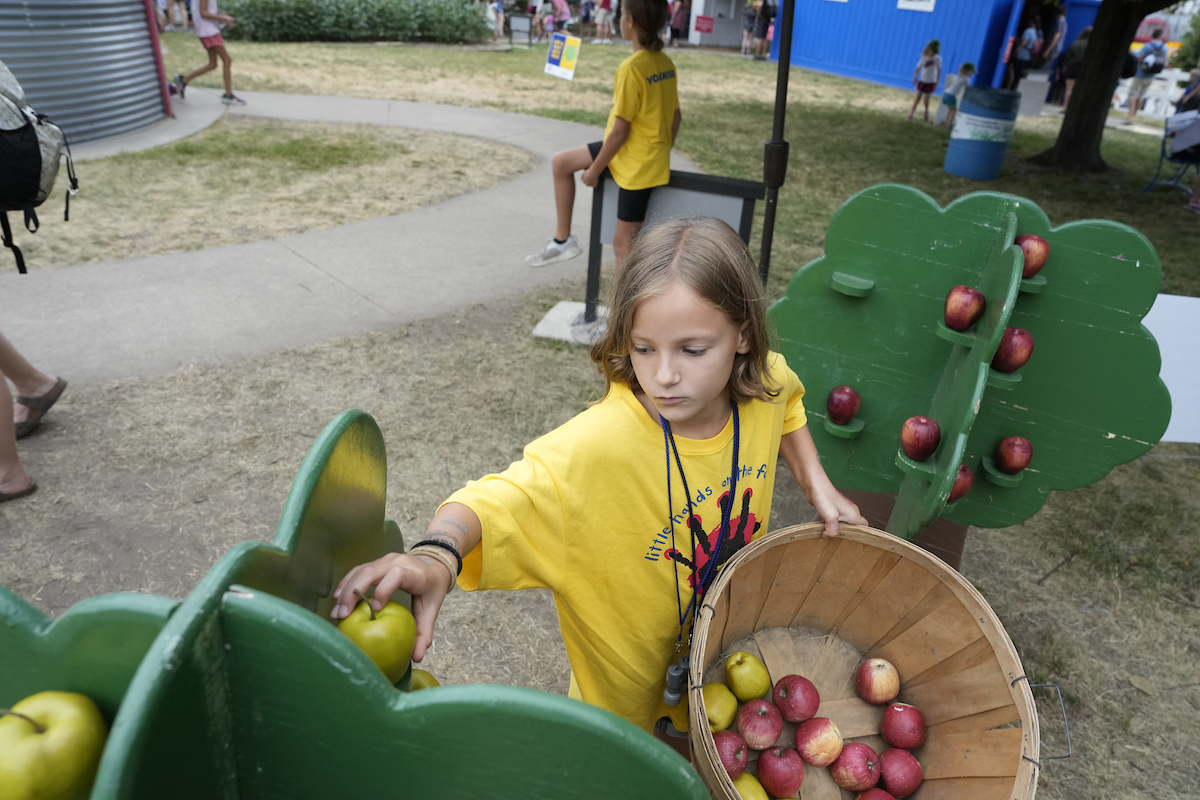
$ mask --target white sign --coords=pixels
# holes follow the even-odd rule
[[[1000,142],[1005,143],[1010,142],[1016,120],[1008,120],[991,118],[973,115],[959,111],[956,115],[953,129],[951,135],[951,139],[965,139],[984,142]]]
[[[898,3],[897,8],[901,10],[910,10],[928,12],[933,12],[936,0],[897,0]]]

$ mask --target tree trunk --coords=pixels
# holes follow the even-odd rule
[[[1074,170],[1098,172],[1107,169],[1100,153],[1100,146],[1111,103],[1129,47],[1143,18],[1171,4],[1168,0],[1142,0],[1136,3],[1125,0],[1102,0],[1076,84],[1055,145],[1032,159],[1038,164]]]

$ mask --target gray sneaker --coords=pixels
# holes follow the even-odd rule
[[[224,94],[221,99],[224,104],[229,105],[246,106],[246,101],[232,94]]]
[[[176,73],[174,77],[176,83],[180,98],[184,100],[187,83],[184,77],[181,73]]]
[[[582,250],[575,236],[571,235],[562,245],[558,243],[551,237],[538,253],[527,256],[525,260],[528,266],[541,267],[571,259],[581,254]]]

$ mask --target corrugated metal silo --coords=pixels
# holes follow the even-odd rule
[[[144,0],[0,0],[0,58],[20,81],[30,104],[60,125],[72,143],[108,137],[152,124],[164,116],[164,100],[153,36]]]

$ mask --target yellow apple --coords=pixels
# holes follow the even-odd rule
[[[702,688],[702,694],[705,706],[707,718],[711,728],[714,732],[727,729],[736,716],[738,705],[737,699],[726,685],[719,683],[707,683]]]
[[[337,625],[338,629],[363,650],[368,656],[383,672],[390,682],[394,684],[402,678],[408,669],[416,639],[416,623],[410,611],[398,602],[390,601],[377,613],[364,599]]]
[[[72,692],[44,691],[23,699],[0,717],[0,800],[73,800],[89,796],[107,736],[106,724],[95,704],[86,696]]]
[[[748,772],[744,772],[740,777],[733,781],[734,786],[742,800],[770,800],[770,797],[754,775]]]
[[[413,668],[410,679],[408,691],[417,691],[432,688],[439,687],[441,684],[432,674],[425,670],[417,668]]]
[[[744,651],[736,651],[730,655],[726,661],[726,683],[738,700],[742,702],[763,697],[772,687],[769,673],[762,661],[751,653]]]

